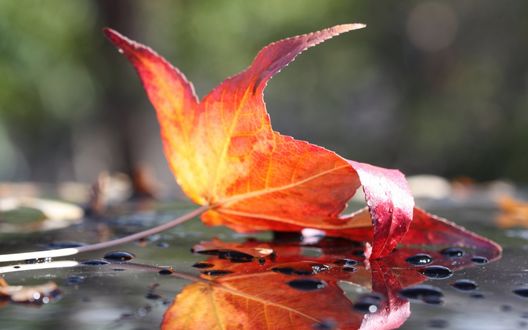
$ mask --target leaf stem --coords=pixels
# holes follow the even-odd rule
[[[127,236],[113,240],[88,245],[74,248],[68,248],[49,250],[18,253],[0,255],[0,262],[6,262],[24,260],[59,257],[75,255],[81,253],[103,249],[127,243],[147,237],[164,231],[172,228],[185,222],[190,220],[208,210],[211,206],[205,205],[168,222],[158,226]]]

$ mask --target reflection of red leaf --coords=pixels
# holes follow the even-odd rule
[[[336,325],[336,329],[391,329],[399,327],[410,315],[410,304],[397,294],[402,288],[422,282],[427,278],[418,271],[424,267],[410,265],[405,259],[423,250],[413,249],[399,249],[387,257],[364,264],[357,255],[360,246],[346,240],[325,238],[315,245],[303,246],[295,242],[260,242],[252,240],[242,243],[226,243],[218,240],[202,243],[195,247],[195,251],[212,254],[222,252],[244,253],[261,249],[272,249],[274,258],[267,258],[262,263],[257,255],[253,261],[241,263],[213,256],[205,261],[212,266],[203,272],[204,281],[186,286],[165,313],[162,329],[259,329],[263,328],[282,329],[310,329],[321,321]],[[381,296],[381,301],[375,314],[362,312],[353,309],[359,298],[345,295],[343,285],[350,288],[355,287],[362,292],[372,292]],[[435,264],[450,266],[453,270],[471,266],[471,254],[458,259],[453,267],[453,259],[436,252],[429,252]],[[296,289],[287,284],[294,280],[320,281],[326,285],[321,289],[306,291]],[[303,252],[305,248],[320,249],[320,256],[305,256]],[[357,260],[353,272],[350,266],[343,266],[344,260]],[[224,276],[209,276],[211,270],[225,272]]]
[[[290,279],[285,275],[269,272],[258,275],[258,282],[255,277],[235,278],[230,281],[228,277],[218,285],[210,283],[195,283],[185,288],[165,314],[162,329],[309,329],[314,325],[326,319],[339,320],[347,328],[355,328],[361,323],[362,315],[345,313],[343,311],[352,309],[352,304],[342,293],[336,282],[327,283],[324,295],[318,295],[314,300],[314,293],[307,291],[299,291],[288,286],[286,282]],[[264,283],[274,284],[266,290],[262,290]]]
[[[223,82],[201,100],[196,97],[192,84],[175,68],[149,48],[128,39],[109,29],[105,30],[108,37],[134,65],[157,112],[166,157],[183,191],[196,203],[210,206],[201,219],[208,225],[225,225],[240,232],[260,230],[299,231],[306,227],[320,229],[331,235],[369,241],[368,257],[374,259],[388,255],[406,234],[412,219],[414,202],[403,174],[398,171],[347,160],[324,148],[280,134],[272,129],[263,99],[263,92],[269,79],[292,61],[301,52],[341,33],[364,27],[360,24],[346,24],[272,43],[261,50],[247,69]],[[341,215],[348,201],[361,185],[364,191],[368,209],[351,215]]]

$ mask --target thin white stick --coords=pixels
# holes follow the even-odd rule
[[[33,264],[22,264],[0,267],[0,274],[29,271],[34,270],[49,269],[68,268],[82,266],[82,263],[72,260],[63,260],[61,261],[56,261]],[[106,265],[101,265],[102,267],[106,266],[107,267],[118,266],[122,269],[139,270],[153,272],[157,272],[167,269],[159,266],[146,265],[135,263],[123,262],[125,263],[118,262],[114,262]],[[199,277],[195,275],[187,273],[175,271],[171,269],[171,273],[166,275],[195,282],[209,283],[210,281]]]
[[[77,261],[69,260],[59,261],[31,264],[23,264],[0,267],[0,274],[25,271],[33,270],[50,269],[73,267],[80,265]]]

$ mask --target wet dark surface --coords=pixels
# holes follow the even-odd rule
[[[461,279],[456,281],[451,285],[455,288],[462,291],[472,291],[477,289],[478,287],[477,283],[474,281],[465,279]]]
[[[210,258],[244,267],[250,266],[274,267],[273,272],[278,276],[284,276],[284,283],[305,294],[326,291],[324,278],[342,270],[341,276],[363,276],[366,268],[360,260],[360,251],[351,252],[349,257],[334,258],[327,263],[310,263],[301,268],[297,265],[273,265],[270,258],[260,259],[243,252],[226,250],[205,255],[188,251],[198,243],[217,237],[226,242],[245,240],[247,236],[237,234],[225,229],[204,227],[197,220],[139,243],[129,244],[108,250],[51,260],[37,260],[33,263],[20,263],[18,270],[37,265],[56,266],[55,262],[69,260],[81,262],[75,266],[4,273],[5,280],[12,285],[35,285],[53,280],[60,287],[60,295],[44,304],[34,305],[7,303],[0,310],[0,329],[7,329],[149,329],[156,328],[172,299],[191,281],[174,276],[173,272],[184,272],[196,276],[207,271],[206,278],[227,278],[233,275],[227,270],[211,266]],[[499,210],[489,205],[445,203],[434,203],[427,209],[499,242],[505,250],[500,260],[488,263],[485,258],[471,255],[470,263],[459,270],[460,251],[443,250],[443,256],[448,264],[441,264],[453,270],[451,276],[439,276],[411,286],[411,291],[400,291],[399,297],[410,297],[410,315],[400,328],[409,329],[528,329],[528,229],[499,229],[493,224]],[[91,220],[54,231],[0,235],[0,252],[5,253],[41,249],[51,244],[66,245],[95,242],[136,232],[166,221],[189,210],[178,206],[159,210],[136,211],[102,220]],[[383,306],[384,298],[370,293],[370,287],[359,289],[353,297],[351,313],[377,313],[378,306]],[[427,250],[410,253],[399,266],[418,273],[437,265],[436,256],[432,260],[416,255],[433,253]],[[316,259],[322,248],[302,247],[301,253]],[[317,329],[339,327],[332,318],[313,325]],[[127,263],[127,257],[107,258],[111,251],[126,252],[136,257]],[[268,232],[257,237],[264,240],[272,238]],[[7,263],[0,266],[15,265]]]
[[[431,265],[433,266],[428,266],[421,270],[420,272],[427,277],[431,279],[445,279],[450,277],[453,275],[453,271],[447,267],[436,265]]]

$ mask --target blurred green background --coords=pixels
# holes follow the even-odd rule
[[[61,180],[93,181],[99,172],[105,170],[130,172],[137,166],[148,167],[158,180],[170,184],[172,179],[163,157],[154,113],[131,66],[102,35],[101,28],[109,26],[155,49],[185,73],[202,96],[226,77],[244,69],[261,47],[275,40],[347,22],[368,23],[367,29],[351,32],[312,49],[272,80],[266,92],[266,101],[276,130],[335,150],[347,158],[400,169],[408,174],[431,173],[448,177],[467,176],[477,180],[510,179],[519,182],[528,182],[528,154],[526,146],[528,133],[528,2],[480,0],[452,1],[411,1],[291,0],[139,1],[23,0],[0,2],[0,181],[31,180],[51,182]]]

